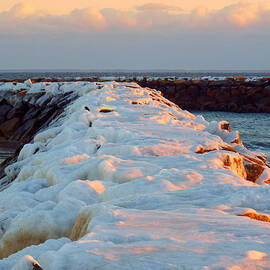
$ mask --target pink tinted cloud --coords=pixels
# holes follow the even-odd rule
[[[9,10],[4,12],[0,13],[0,31],[8,34],[29,33],[59,31],[94,31],[98,32],[103,31],[109,31],[113,29],[124,30],[122,29],[135,30],[139,30],[152,29],[157,31],[167,29],[179,30],[186,29],[201,29],[218,30],[231,29],[235,31],[238,28],[256,28],[270,26],[270,9],[269,0],[261,1],[253,0],[255,1],[241,1],[237,4],[231,5],[215,11],[210,11],[206,8],[198,8],[186,13],[180,8],[163,4],[158,4],[150,3],[135,7],[133,10],[125,11],[110,8],[98,10],[92,8],[76,9],[65,15],[53,15],[36,9],[30,5],[22,4],[18,4]]]
[[[182,11],[182,9],[178,7],[174,6],[167,5],[162,3],[146,3],[146,4],[139,6],[136,7],[137,12],[138,11],[145,12],[163,12],[178,11]]]

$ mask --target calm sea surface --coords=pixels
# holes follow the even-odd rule
[[[31,78],[68,78],[81,78],[88,77],[111,78],[111,77],[118,78],[148,77],[161,78],[189,78],[193,77],[200,78],[209,77],[213,79],[215,78],[219,78],[234,77],[239,75],[244,77],[251,78],[270,77],[270,71],[260,72],[198,72],[190,72],[182,71],[178,72],[170,71],[156,71],[152,72],[146,71],[101,71],[91,71],[87,72],[75,71],[58,72],[52,71],[41,72],[39,71],[35,72],[33,71],[29,72],[17,71],[18,72],[2,71],[0,69],[0,79],[9,79],[22,78],[26,79]]]
[[[206,77],[215,79],[229,77],[227,76],[233,77],[239,75],[244,76],[250,79],[266,77],[270,77],[270,72],[191,72],[146,72],[142,71],[134,72],[111,71],[105,72],[94,71],[88,72],[18,72],[0,71],[0,79],[8,79],[23,78],[23,79],[44,77],[49,78],[74,78],[93,77],[97,77],[105,79],[116,78],[149,77],[158,77],[162,78],[166,77],[175,78],[189,78],[193,77],[200,78]],[[192,112],[195,114],[200,114],[204,116],[207,121],[217,120],[216,121],[226,120],[230,122],[233,130],[238,130],[242,141],[247,148],[253,151],[258,151],[263,152],[268,156],[268,160],[270,160],[270,114],[244,113],[244,114],[225,112]],[[0,156],[4,154],[6,157],[7,153],[2,153],[0,148]]]

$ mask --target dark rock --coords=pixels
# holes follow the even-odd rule
[[[245,164],[244,166],[246,170],[247,176],[247,180],[252,182],[256,183],[256,182],[263,172],[264,171],[264,167],[261,165],[255,163],[251,163],[249,164]]]
[[[53,113],[51,112],[58,109],[54,107],[46,107],[42,109],[40,114],[38,115],[37,119],[38,121],[42,121],[46,119],[48,115],[49,114]]]
[[[186,88],[186,85],[183,83],[180,83],[176,84],[175,89],[176,87],[176,92]]]
[[[270,96],[270,85],[268,86],[266,86],[263,91],[264,95],[269,96]]]
[[[241,106],[240,106],[238,110],[238,112],[257,112],[257,110],[256,106],[255,106],[252,104],[246,104]]]
[[[34,106],[30,108],[25,114],[22,120],[24,122],[30,119],[32,119],[36,117],[36,116],[42,112],[42,109],[40,108],[34,107]]]
[[[108,108],[103,108],[99,110],[99,112],[104,113],[109,113],[115,110]]]
[[[10,138],[14,140],[18,140],[19,141],[22,137],[23,139],[23,141],[27,141],[31,140],[32,139],[32,135],[34,135],[36,129],[35,126],[36,120],[37,119],[33,118],[25,122],[14,132]],[[28,138],[29,140],[27,140]]]
[[[168,86],[167,85],[165,92],[168,96],[173,96],[174,95],[176,91],[176,87],[172,85]]]
[[[229,122],[223,121],[220,126],[221,129],[226,130],[230,132],[231,131],[231,127]]]
[[[200,90],[198,86],[196,85],[192,85],[188,87],[188,92],[191,97],[195,97],[199,96]]]
[[[32,270],[43,270],[41,266],[39,264],[35,263],[34,262]]]
[[[21,103],[17,103],[15,107],[14,107],[7,113],[6,117],[8,120],[16,117],[23,118],[24,114],[26,113],[29,108],[26,103],[20,102]]]
[[[218,91],[220,90],[217,89],[208,89],[207,94],[207,96],[212,97],[216,97],[218,95]]]
[[[230,99],[230,95],[229,91],[221,91],[217,93],[216,97],[215,97],[218,102],[221,103],[228,102]]]
[[[260,99],[256,101],[255,102],[256,106],[258,106],[260,108],[264,108],[270,106],[270,97],[267,97]]]
[[[0,130],[3,135],[7,138],[9,138],[14,132],[19,125],[21,120],[19,119],[21,118],[16,117],[14,118],[9,120],[5,122],[0,125]]]
[[[240,92],[238,88],[239,87],[234,86],[232,87],[231,88],[231,92],[230,90],[231,96],[239,96]]]
[[[4,123],[6,119],[5,116],[1,115],[0,116],[0,124]]]
[[[228,111],[235,112],[239,111],[237,110],[239,109],[237,104],[232,102],[229,103],[227,109],[228,107]]]
[[[18,97],[22,97],[22,98],[27,94],[27,90],[23,89],[25,90],[21,89],[16,95]]]
[[[13,107],[11,105],[7,104],[4,104],[0,105],[0,116],[6,116],[6,115]]]

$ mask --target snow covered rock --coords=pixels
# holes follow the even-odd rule
[[[244,269],[247,264],[252,269],[270,269],[270,244],[266,240],[270,237],[269,223],[261,219],[251,219],[241,215],[247,209],[252,209],[266,218],[270,213],[270,188],[262,182],[268,177],[268,170],[264,170],[255,184],[247,180],[246,164],[255,163],[268,168],[262,156],[248,151],[237,139],[237,132],[230,132],[227,123],[208,122],[181,109],[161,96],[157,91],[140,87],[134,83],[119,83],[115,82],[97,83],[57,83],[43,86],[53,99],[61,91],[71,91],[77,97],[68,105],[63,113],[35,136],[31,142],[23,147],[16,162],[5,168],[6,176],[11,182],[7,188],[0,193],[0,270],[25,270],[41,266],[43,270],[138,269],[208,269]],[[31,258],[24,255],[33,256],[37,260],[36,267]],[[38,93],[38,88],[32,83],[31,89]]]

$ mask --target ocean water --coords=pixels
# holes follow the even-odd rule
[[[260,113],[240,113],[224,112],[216,111],[218,112],[208,111],[194,111],[193,114],[197,115],[201,115],[208,121],[218,121],[225,120],[230,122],[232,130],[238,130],[240,134],[240,137],[245,147],[252,151],[256,151],[265,153],[270,161],[270,114]]]
[[[72,78],[95,77],[103,79],[144,77],[155,78],[193,78],[191,77],[201,78],[222,79],[228,77],[243,76],[252,80],[264,77],[270,77],[270,71],[260,72],[191,72],[157,71],[153,72],[139,71],[106,71],[108,72],[95,71],[84,72],[78,71],[67,71],[63,72],[55,71],[45,71],[41,72],[27,71],[26,72],[20,71],[16,72],[4,71],[0,71],[0,79],[10,79],[21,78],[25,79],[32,78]],[[203,115],[206,120],[210,121],[214,120],[218,121],[225,120],[229,121],[233,130],[238,130],[242,141],[247,148],[253,151],[263,152],[268,156],[268,160],[270,160],[270,114],[247,113],[243,114],[226,112],[192,112],[194,113]]]
[[[0,79],[9,79],[22,78],[26,79],[31,78],[70,78],[75,78],[96,77],[104,79],[111,78],[131,78],[136,77],[141,78],[145,77],[154,78],[173,78],[171,79],[180,78],[201,78],[220,79],[228,77],[243,76],[250,79],[266,77],[270,77],[270,71],[256,72],[232,72],[228,71],[224,72],[212,72],[198,71],[194,72],[186,71],[155,71],[151,72],[147,71],[88,71],[90,72],[82,71],[62,71],[64,72],[56,71],[19,71],[13,72],[0,70]]]

